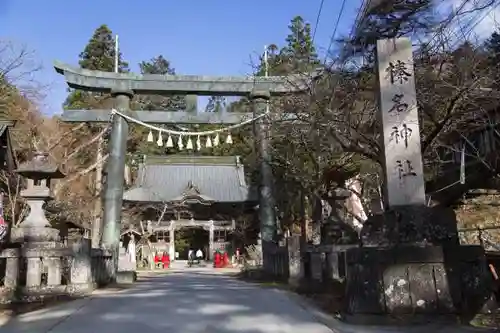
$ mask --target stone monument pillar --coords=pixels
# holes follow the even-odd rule
[[[426,207],[423,168],[411,41],[407,38],[377,40],[377,61],[380,92],[380,114],[384,155],[386,211],[365,221],[361,234],[362,247],[348,250],[346,254],[347,271],[346,300],[349,314],[389,314],[412,320],[415,314],[423,315],[452,314],[478,310],[488,297],[490,292],[486,282],[484,250],[479,247],[459,246],[453,210]],[[472,285],[470,281],[478,282]]]

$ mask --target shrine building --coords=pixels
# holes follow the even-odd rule
[[[175,242],[176,231],[187,228],[204,230],[207,235],[206,244],[202,250],[210,259],[215,250],[231,250],[232,234],[236,227],[236,219],[239,215],[252,212],[257,203],[256,196],[246,183],[244,167],[238,156],[212,156],[169,155],[165,156],[146,156],[139,166],[134,184],[124,195],[124,204],[136,206],[140,213],[122,227],[122,238],[124,245],[132,239],[137,240],[137,249],[142,248],[139,255],[146,258],[150,246],[145,246],[148,239],[154,250],[168,252],[171,259],[175,258],[176,249]],[[147,235],[147,240],[142,238],[141,235]]]

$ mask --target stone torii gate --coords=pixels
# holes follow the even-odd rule
[[[54,66],[56,71],[64,76],[69,87],[89,91],[109,93],[115,98],[115,109],[145,123],[156,124],[236,124],[266,112],[266,107],[271,96],[277,96],[304,91],[309,87],[310,81],[315,79],[319,73],[306,76],[302,75],[295,75],[275,77],[238,77],[179,75],[138,75],[130,73],[116,73],[81,69],[57,62]],[[128,131],[128,123],[122,116],[113,116],[107,170],[107,179],[104,191],[104,206],[102,246],[118,253],[123,192],[123,179]],[[171,95],[240,96],[249,96],[253,104],[253,113],[199,113],[180,111],[142,111],[137,112],[130,110],[130,102],[135,94]],[[267,249],[272,246],[276,233],[275,202],[272,191],[273,178],[268,149],[269,122],[266,116],[256,120],[255,135],[258,143],[257,148],[260,157],[259,214],[264,259],[266,258]],[[72,110],[63,112],[62,120],[68,122],[108,122],[112,115],[112,110]],[[111,276],[115,277],[117,266],[117,255],[115,255],[115,266]],[[264,260],[264,269],[272,264]]]

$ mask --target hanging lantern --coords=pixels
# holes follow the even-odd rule
[[[201,144],[200,136],[198,136],[196,142],[196,147],[198,151],[200,151],[202,147]]]
[[[229,132],[226,138],[226,144],[232,144],[233,142],[232,138],[230,133]]]
[[[171,148],[174,146],[173,143],[172,137],[169,135],[166,143],[166,147]]]
[[[179,150],[183,150],[184,147],[182,139],[182,136],[180,135],[178,140],[178,144],[177,142]]]
[[[212,141],[210,136],[207,136],[206,141],[206,145],[204,145],[208,148],[211,148],[212,146]]]
[[[213,144],[214,148],[215,147],[219,145],[220,138],[219,140],[219,134],[217,133],[214,139]]]
[[[150,130],[147,137],[147,142],[154,142],[154,137],[152,131]]]
[[[159,130],[158,137],[157,142],[156,142],[159,147],[163,146],[163,140],[161,132]]]
[[[187,146],[186,144],[186,149],[191,150],[193,149],[193,145],[191,137],[188,137]]]

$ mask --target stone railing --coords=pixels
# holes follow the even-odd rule
[[[90,250],[90,239],[78,239],[65,246],[57,242],[51,242],[26,245],[15,248],[7,248],[0,252],[0,272],[5,276],[0,276],[0,280],[3,280],[3,285],[0,289],[0,303],[15,301],[34,301],[49,297],[68,296],[81,296],[92,292],[95,286],[103,286],[109,282],[107,266],[111,264],[111,255],[101,250]]]
[[[303,278],[307,280],[312,280],[318,282],[324,282],[332,280],[342,281],[346,276],[346,250],[353,248],[357,248],[359,244],[348,244],[344,245],[322,245],[316,246],[312,245],[308,245],[304,254]]]
[[[359,244],[339,245],[307,245],[304,250],[300,248],[300,235],[293,235],[284,240],[283,244],[279,244],[269,252],[264,252],[264,260],[273,263],[267,268],[272,271],[267,273],[280,280],[287,280],[292,285],[298,286],[302,282],[312,282],[308,284],[318,285],[322,282],[337,281],[342,281],[346,276],[346,251],[351,248],[359,247]]]

